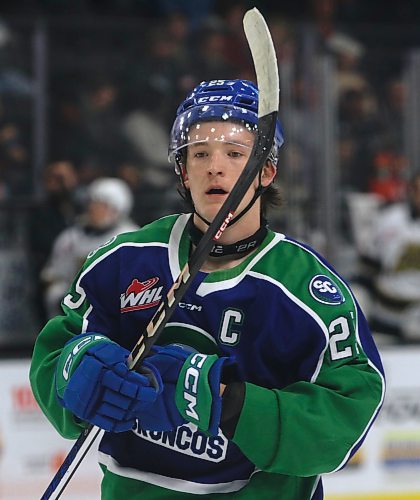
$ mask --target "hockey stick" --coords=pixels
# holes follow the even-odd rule
[[[142,361],[156,341],[191,283],[207,258],[214,244],[222,235],[243,197],[266,162],[273,143],[279,104],[279,80],[276,55],[270,33],[263,17],[258,10],[254,8],[246,12],[243,20],[245,33],[251,50],[259,89],[258,124],[258,133],[249,159],[235,185],[178,277],[164,298],[129,356],[128,365],[130,369],[139,369]],[[90,425],[80,435],[41,498],[43,500],[60,498],[61,494],[101,430],[97,427]]]

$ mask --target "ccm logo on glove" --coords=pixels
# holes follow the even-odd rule
[[[68,381],[72,369],[72,365],[75,358],[82,349],[86,347],[93,342],[101,340],[109,340],[105,336],[101,335],[90,335],[84,337],[76,344],[68,355],[66,359],[64,364],[62,373],[64,380]]]
[[[197,405],[197,395],[201,370],[205,361],[208,356],[203,354],[193,354],[190,360],[190,367],[186,370],[184,384],[185,390],[183,394],[187,405],[184,412],[192,419],[198,423],[200,420],[199,416],[195,409]]]
[[[222,406],[222,400],[220,393],[222,370],[224,365],[228,358],[210,354],[191,352],[191,348],[184,346],[173,344],[165,346],[153,346],[150,356],[144,360],[142,367],[150,370],[161,377],[163,389],[158,395],[155,402],[143,410],[139,418],[138,429],[153,431],[169,431],[185,423],[185,421],[194,423],[201,431],[208,435],[218,435]]]
[[[222,371],[224,365],[228,358],[224,357],[219,358],[217,355],[210,355],[199,353],[193,353],[186,360],[181,368],[176,388],[176,405],[181,415],[187,420],[195,424],[200,430],[209,435],[217,435],[220,423],[222,404],[222,399],[220,395],[220,390]]]
[[[163,389],[159,372],[152,367],[148,368],[146,372],[141,374],[130,370],[127,365],[129,351],[106,337],[95,333],[87,333],[75,337],[65,345],[57,361],[55,381],[56,396],[59,404],[72,413],[80,420],[93,424],[109,432],[123,432],[131,430],[134,426],[138,417],[143,413],[144,409],[153,404]]]

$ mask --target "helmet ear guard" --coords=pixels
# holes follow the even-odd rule
[[[184,167],[185,169],[185,162],[183,158],[184,155],[179,151],[177,151],[174,156],[175,167],[175,171],[177,174],[178,175],[182,175],[182,171]]]

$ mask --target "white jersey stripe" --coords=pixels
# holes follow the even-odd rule
[[[225,483],[214,483],[212,484],[198,483],[176,478],[164,476],[149,472],[144,472],[133,468],[123,467],[112,457],[102,452],[99,452],[99,462],[103,465],[111,472],[120,476],[141,481],[175,491],[200,495],[205,495],[215,493],[228,493],[238,491],[248,484],[250,480],[237,480]]]

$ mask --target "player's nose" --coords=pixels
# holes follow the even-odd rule
[[[222,153],[219,151],[214,151],[211,155],[209,160],[208,165],[207,171],[209,175],[219,175],[223,174],[224,170],[224,166],[223,157]]]

